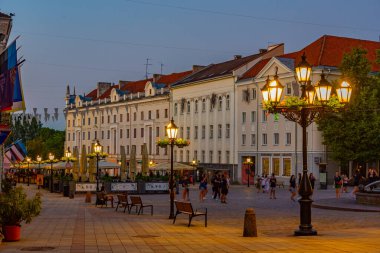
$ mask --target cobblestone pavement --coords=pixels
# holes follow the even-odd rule
[[[194,207],[207,207],[209,220],[207,229],[202,216],[193,219],[191,228],[187,228],[187,215],[178,216],[177,222],[173,225],[169,218],[169,194],[142,195],[143,202],[154,204],[154,213],[152,217],[148,211],[144,215],[128,214],[109,208],[96,208],[93,204],[85,203],[85,196],[80,194],[71,199],[42,190],[43,197],[43,210],[40,216],[34,219],[31,224],[22,225],[22,239],[18,242],[3,242],[0,246],[0,252],[26,252],[27,247],[54,247],[47,252],[186,252],[351,252],[380,252],[378,240],[380,233],[380,213],[372,212],[351,212],[312,208],[312,224],[318,232],[318,236],[308,237],[293,237],[293,231],[299,226],[299,204],[290,200],[290,194],[286,188],[277,190],[277,199],[269,199],[269,194],[257,193],[255,188],[244,186],[231,186],[227,205],[211,199],[210,193],[204,202],[200,203],[198,199],[198,191],[196,186],[190,189],[190,197]],[[245,210],[250,207],[254,208],[256,213],[258,237],[254,238],[247,238],[242,236]],[[329,199],[331,204],[335,195],[333,189],[316,191],[313,197],[317,202]],[[347,194],[343,194],[343,204],[355,204]],[[33,185],[27,189],[30,194],[36,191]],[[180,194],[175,197],[180,199]]]

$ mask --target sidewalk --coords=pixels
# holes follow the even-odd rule
[[[97,208],[92,204],[85,203],[85,195],[76,195],[74,200],[42,190],[43,196],[43,210],[40,216],[34,219],[31,224],[23,224],[21,241],[12,243],[4,242],[0,245],[0,252],[24,252],[29,247],[51,247],[47,252],[233,252],[352,252],[380,252],[377,241],[380,230],[380,221],[378,213],[343,212],[334,210],[312,209],[312,222],[319,235],[312,237],[293,237],[293,232],[299,225],[299,204],[290,201],[288,189],[278,189],[276,200],[270,200],[267,194],[257,193],[253,187],[239,186],[232,186],[228,198],[228,205],[223,205],[212,199],[209,194],[203,203],[198,202],[198,192],[196,187],[192,187],[190,191],[190,197],[195,207],[208,207],[209,217],[208,227],[205,228],[202,218],[194,218],[191,227],[187,228],[187,216],[183,215],[178,217],[175,225],[168,219],[169,211],[169,198],[168,194],[158,195],[142,195],[143,201],[154,205],[154,215],[146,214],[140,216],[118,212],[111,208]],[[245,209],[252,206],[256,212],[258,232],[258,238],[246,238],[242,237]],[[315,192],[316,203],[335,195],[332,190]],[[36,191],[35,186],[31,185],[27,191],[31,193]],[[175,197],[180,199],[180,194]]]

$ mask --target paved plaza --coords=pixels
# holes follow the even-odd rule
[[[169,220],[169,194],[142,195],[143,202],[154,204],[154,216],[148,210],[142,215],[117,212],[110,207],[98,208],[94,206],[94,195],[92,204],[85,203],[85,195],[77,194],[73,200],[59,194],[41,190],[43,202],[43,212],[29,224],[22,225],[22,239],[18,242],[3,242],[0,246],[0,252],[27,252],[35,247],[49,247],[46,252],[238,252],[380,252],[379,238],[380,232],[380,209],[360,206],[345,193],[339,202],[334,199],[335,193],[331,186],[329,190],[317,190],[314,195],[315,203],[323,206],[364,209],[358,212],[312,208],[312,223],[319,236],[309,237],[294,237],[293,232],[299,224],[299,204],[291,201],[288,189],[277,189],[277,200],[269,199],[269,194],[257,193],[255,188],[244,186],[231,186],[227,204],[222,204],[212,199],[210,193],[202,204],[198,201],[198,186],[193,186],[190,190],[191,201],[196,208],[208,207],[208,227],[204,227],[204,217],[194,217],[191,228],[187,228],[187,216],[183,215],[178,216],[176,224]],[[245,210],[250,207],[255,209],[257,222],[258,238],[247,238],[242,236]],[[26,186],[30,195],[36,191],[36,185]],[[376,212],[363,212],[367,210]]]

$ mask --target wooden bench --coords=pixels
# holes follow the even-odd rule
[[[113,207],[113,196],[111,195],[107,195],[106,193],[102,192],[96,192],[96,197],[95,206],[101,205],[102,208],[104,204],[107,208],[107,203],[108,201],[111,202],[111,207]]]
[[[128,199],[128,195],[126,194],[117,194],[117,204],[115,212],[116,211],[117,211],[119,206],[124,207],[124,213],[125,213],[127,208],[128,208],[128,212],[130,212],[131,203],[129,203]]]
[[[175,201],[175,205],[177,210],[173,221],[173,225],[175,223],[177,215],[182,213],[184,214],[188,214],[189,216],[189,220],[188,227],[190,227],[191,223],[193,217],[205,215],[205,227],[207,227],[207,208],[205,208],[205,212],[201,212],[197,211],[197,209],[194,211],[191,203],[189,202],[185,202]]]
[[[151,215],[153,215],[153,205],[145,205],[143,204],[140,196],[130,196],[131,203],[129,211],[130,214],[132,208],[135,206],[136,208],[136,213],[138,210],[138,215],[141,213],[139,212],[143,213],[143,209],[146,207],[150,207],[151,209]]]

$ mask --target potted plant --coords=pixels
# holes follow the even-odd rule
[[[166,138],[164,139],[158,139],[156,143],[158,146],[164,148],[168,145],[170,145],[170,140]]]
[[[182,148],[186,146],[189,146],[190,145],[190,141],[180,138],[179,138],[175,140],[175,145],[180,148]]]
[[[7,192],[3,192],[0,196],[0,223],[2,227],[2,232],[4,236],[4,241],[16,241],[20,240],[20,228],[22,222],[30,223],[33,217],[39,215],[41,208],[41,200],[38,192],[33,198],[28,198],[22,187],[18,187],[13,189],[9,189]]]

